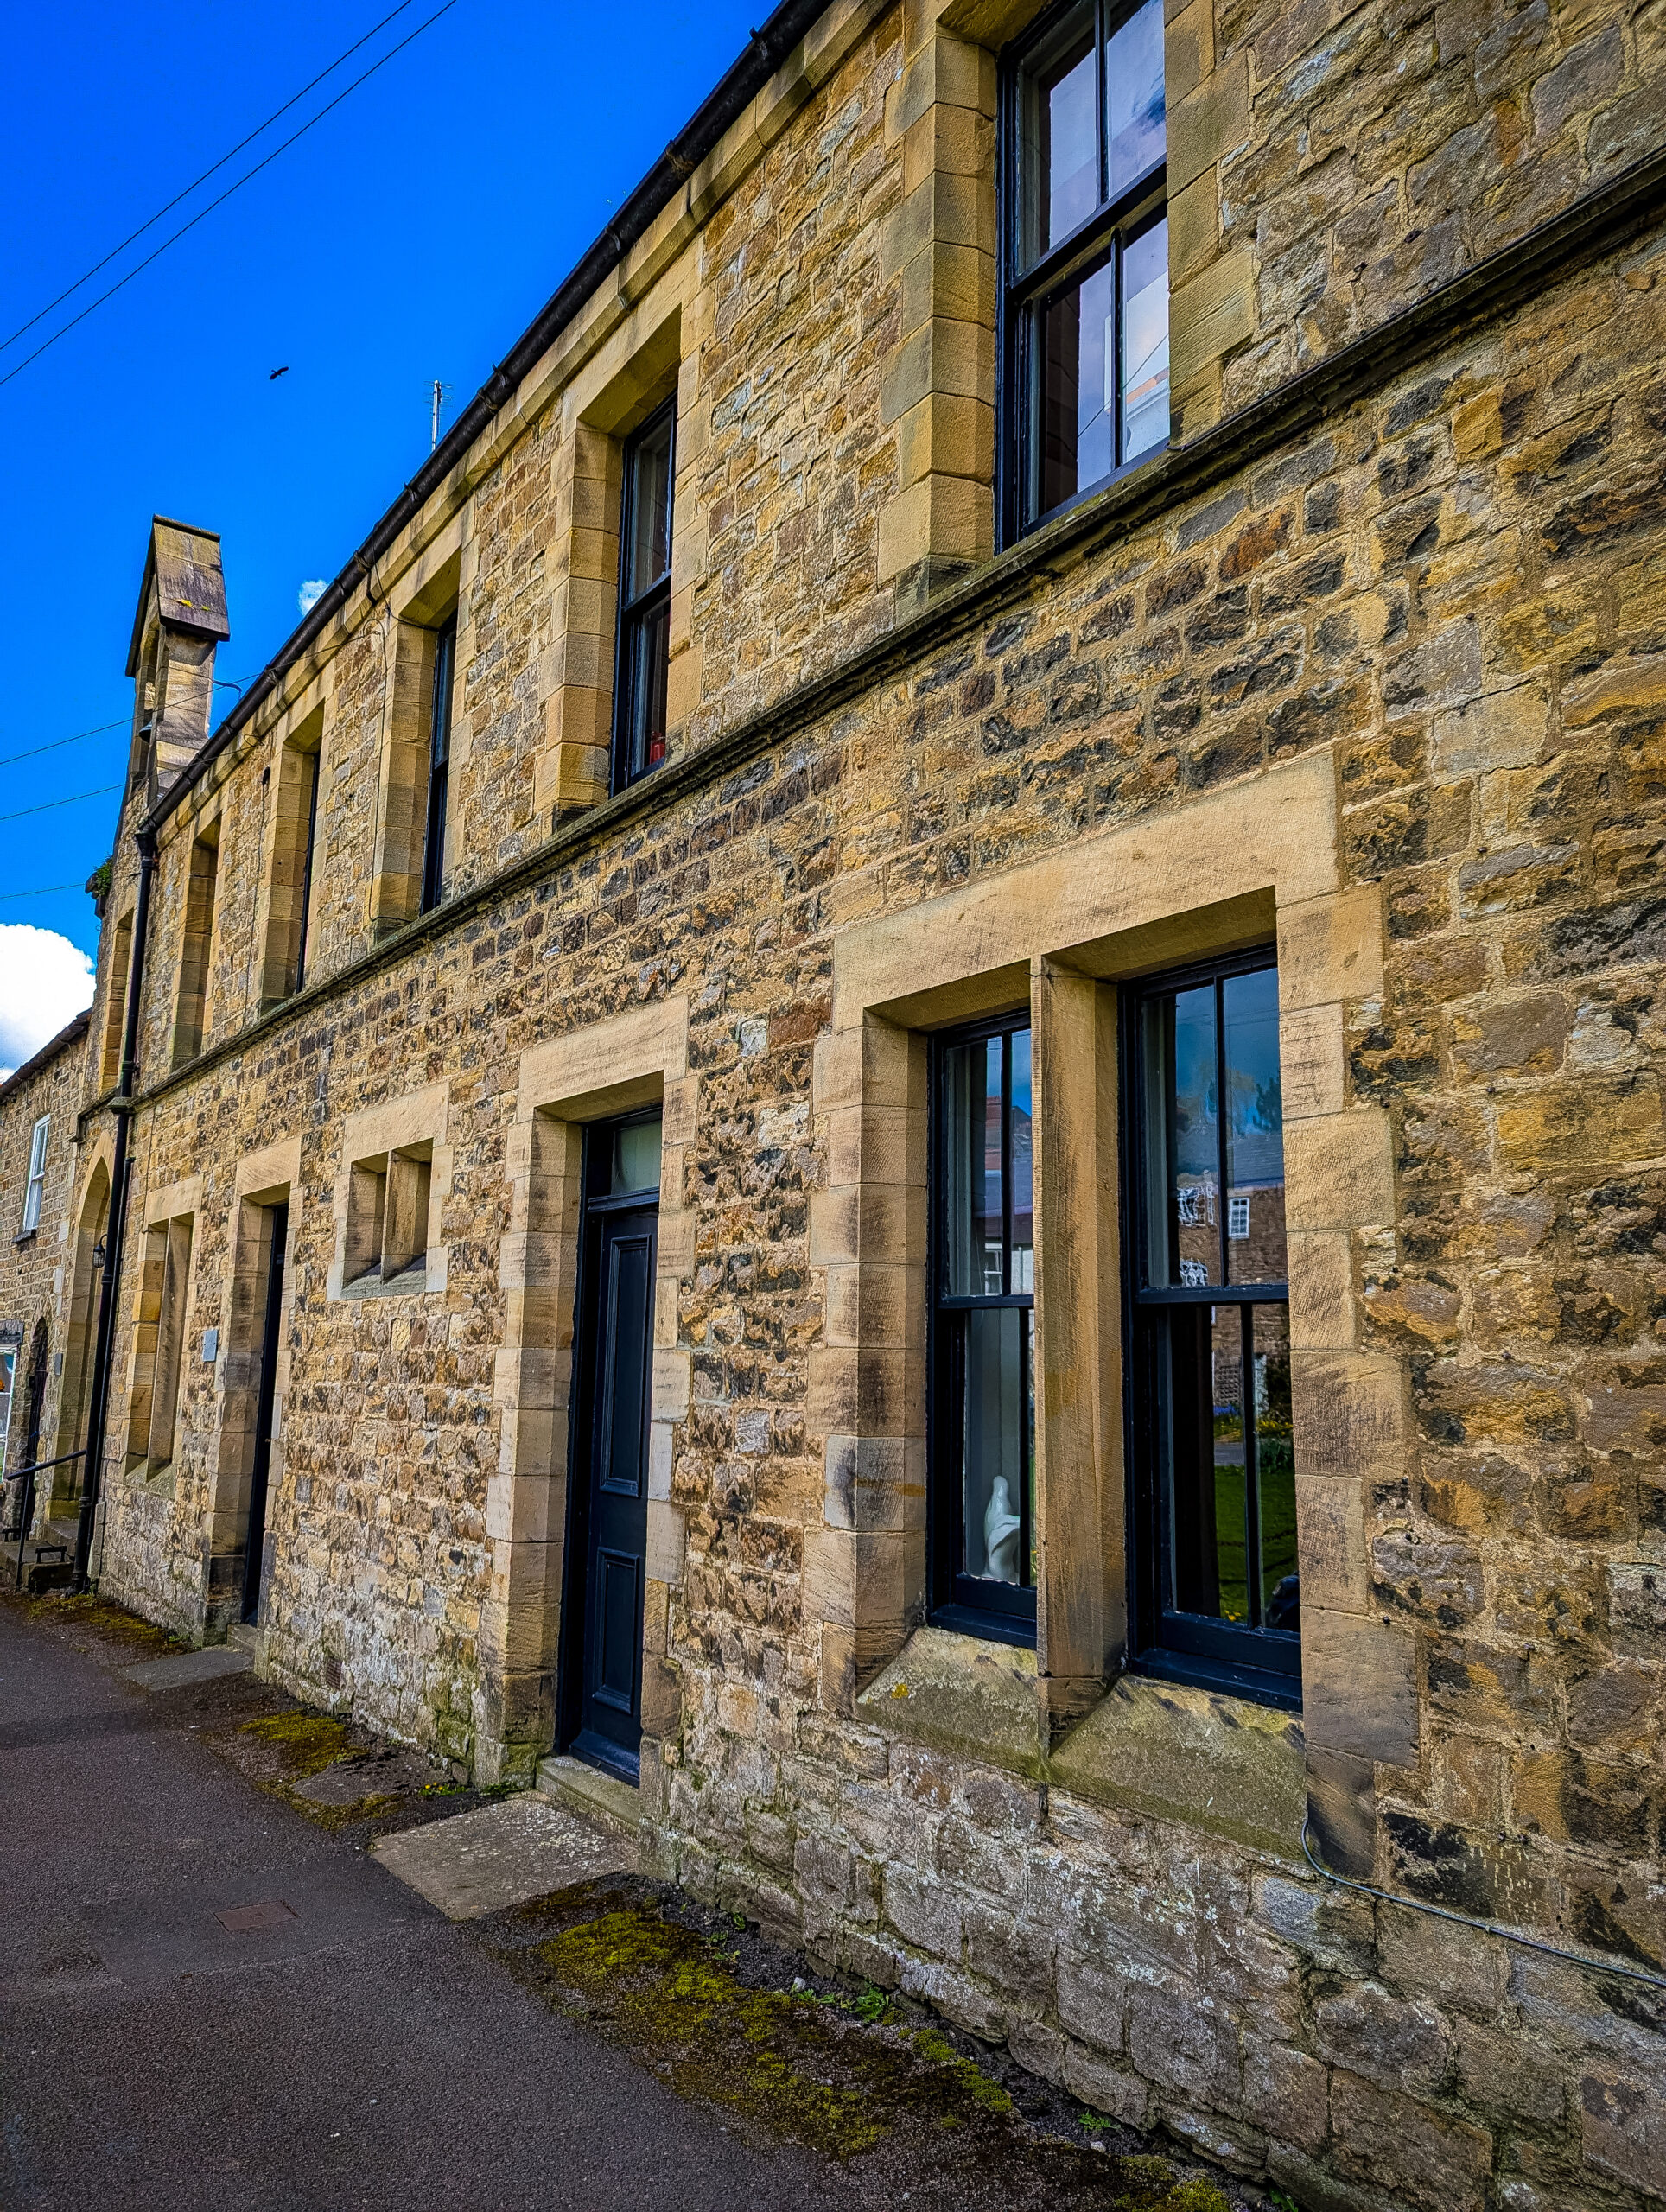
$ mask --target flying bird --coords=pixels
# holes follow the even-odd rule
[[[274,381],[280,377],[289,372],[289,365],[284,365],[270,372],[269,377],[269,381]]]

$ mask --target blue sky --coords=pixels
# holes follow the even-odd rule
[[[232,635],[219,658],[222,677],[250,679],[296,624],[302,581],[332,576],[428,453],[431,380],[452,386],[448,412],[462,406],[741,48],[766,7],[640,0],[629,10],[506,0],[461,1],[243,191],[0,391],[5,460],[0,555],[13,644],[0,714],[1,816],[115,783],[122,771],[131,694],[123,673],[150,514],[155,511],[221,531]],[[394,0],[251,8],[179,0],[167,9],[61,0],[54,9],[12,11],[0,102],[8,220],[0,233],[0,339],[15,329],[385,15]],[[79,884],[110,849],[114,795],[0,823],[0,895],[73,883],[50,898],[0,897],[0,1033],[29,924],[95,949],[97,922]],[[48,334],[438,6],[419,0],[219,177],[0,359],[1,377]],[[113,721],[124,727],[28,760],[13,755]]]

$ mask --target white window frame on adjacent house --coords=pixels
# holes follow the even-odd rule
[[[41,1205],[50,1116],[43,1115],[35,1121],[32,1130],[28,1174],[20,1234],[26,1236],[33,1234],[38,1227]]]
[[[1229,1238],[1233,1241],[1245,1241],[1250,1234],[1250,1201],[1248,1194],[1229,1194]]]

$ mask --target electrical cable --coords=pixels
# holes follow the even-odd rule
[[[67,883],[54,887],[43,887],[27,891],[0,893],[0,902],[16,901],[85,889],[84,885],[78,883]]]
[[[257,138],[410,5],[415,0],[399,0],[399,4],[265,119],[59,295],[0,343],[2,353],[73,295]]]
[[[46,352],[122,289],[289,148],[378,71],[457,4],[457,0],[443,0],[443,5],[316,112],[306,123],[77,314],[0,378],[0,388],[12,381]]]
[[[1608,1959],[1555,1945],[1497,1923],[1342,1876],[1326,1866],[1317,1856],[1308,1842],[1309,1821],[1304,1819],[1300,1840],[1305,1857],[1315,1872],[1332,1883],[1383,1902],[1412,1910],[1492,1936],[1496,1938],[1599,1974],[1619,1976],[1666,1992],[1666,1978]]]
[[[0,759],[0,768],[5,768],[14,764],[117,728],[128,727],[130,718],[124,716],[120,721],[104,725],[9,756]]]
[[[108,795],[122,789],[123,785],[118,785],[97,789],[0,816],[0,823],[14,821],[26,817],[94,798]]]

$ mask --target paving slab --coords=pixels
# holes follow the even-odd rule
[[[161,1692],[225,1676],[253,1671],[253,1657],[248,1651],[223,1644],[183,1652],[120,1669],[124,1678],[147,1689]]]
[[[480,1809],[384,1837],[372,1847],[372,1856],[453,1921],[475,1918],[607,1873],[636,1871],[635,1847],[608,1823],[595,1821],[530,1791]]]

